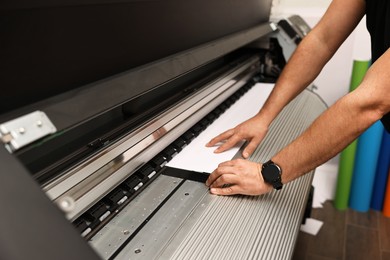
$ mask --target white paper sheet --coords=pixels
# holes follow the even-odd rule
[[[205,147],[206,143],[210,141],[214,137],[228,129],[232,128],[255,115],[263,105],[273,88],[274,84],[259,83],[255,85],[243,96],[208,127],[186,147],[167,164],[167,166],[188,170],[211,173],[218,165],[219,163],[232,159],[244,142],[243,142],[229,150],[219,154],[212,152],[218,147]]]
[[[309,218],[307,218],[305,224],[300,226],[302,227],[299,229],[303,232],[313,235],[317,235],[319,231],[323,224],[323,222],[315,219]]]
[[[314,192],[312,208],[322,208],[324,203],[328,200],[333,200],[335,195],[337,182],[338,166],[337,164],[326,163],[316,168],[312,185],[314,186]]]

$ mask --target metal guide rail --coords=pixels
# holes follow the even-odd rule
[[[115,217],[101,225],[103,228],[93,234],[86,231],[85,219],[78,223],[80,232],[87,236],[91,244],[103,259],[289,259],[292,255],[306,203],[312,179],[312,173],[286,185],[282,191],[255,197],[242,196],[222,197],[210,195],[205,184],[182,178],[160,175],[158,169],[165,169],[164,164],[176,153],[211,122],[202,120],[151,161],[149,165],[139,171],[105,199],[106,203],[94,218],[100,221],[101,216],[105,216],[110,206],[119,207],[124,200],[129,202]],[[320,98],[307,89],[286,107],[271,126],[269,133],[250,159],[254,161],[265,161],[299,135],[326,107]],[[139,184],[144,191],[134,197],[131,201],[127,199],[130,189],[138,189]],[[231,102],[250,86],[246,86],[226,102]],[[224,110],[229,106],[225,103],[215,110]],[[217,116],[214,110],[208,117],[212,118]],[[151,183],[146,189],[144,183]],[[133,186],[126,186],[131,182]],[[155,179],[152,183],[149,179]]]

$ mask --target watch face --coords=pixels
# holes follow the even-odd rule
[[[271,164],[269,165],[263,169],[263,176],[266,182],[271,182],[271,183],[278,179],[280,176],[280,171],[279,167],[273,164]]]

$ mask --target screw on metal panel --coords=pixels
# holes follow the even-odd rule
[[[142,250],[140,249],[136,249],[134,252],[137,254],[141,253]]]
[[[38,127],[42,127],[43,124],[42,121],[38,120],[36,123],[36,124]]]
[[[123,234],[126,235],[130,234],[130,231],[129,230],[125,230],[124,229]]]
[[[22,134],[24,134],[26,132],[25,128],[21,127],[19,129],[19,133]]]
[[[11,134],[8,134],[1,136],[1,141],[6,144],[11,142],[13,139],[12,135]]]
[[[75,207],[75,202],[73,198],[69,197],[63,197],[58,203],[59,207],[65,212],[71,212]]]

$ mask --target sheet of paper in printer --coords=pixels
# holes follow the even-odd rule
[[[257,83],[245,94],[208,127],[166,165],[170,167],[193,171],[210,173],[217,167],[219,163],[232,159],[238,151],[244,142],[222,153],[216,154],[213,151],[218,147],[205,147],[206,143],[219,134],[233,127],[255,115],[263,105],[273,88],[275,84],[263,83]]]

